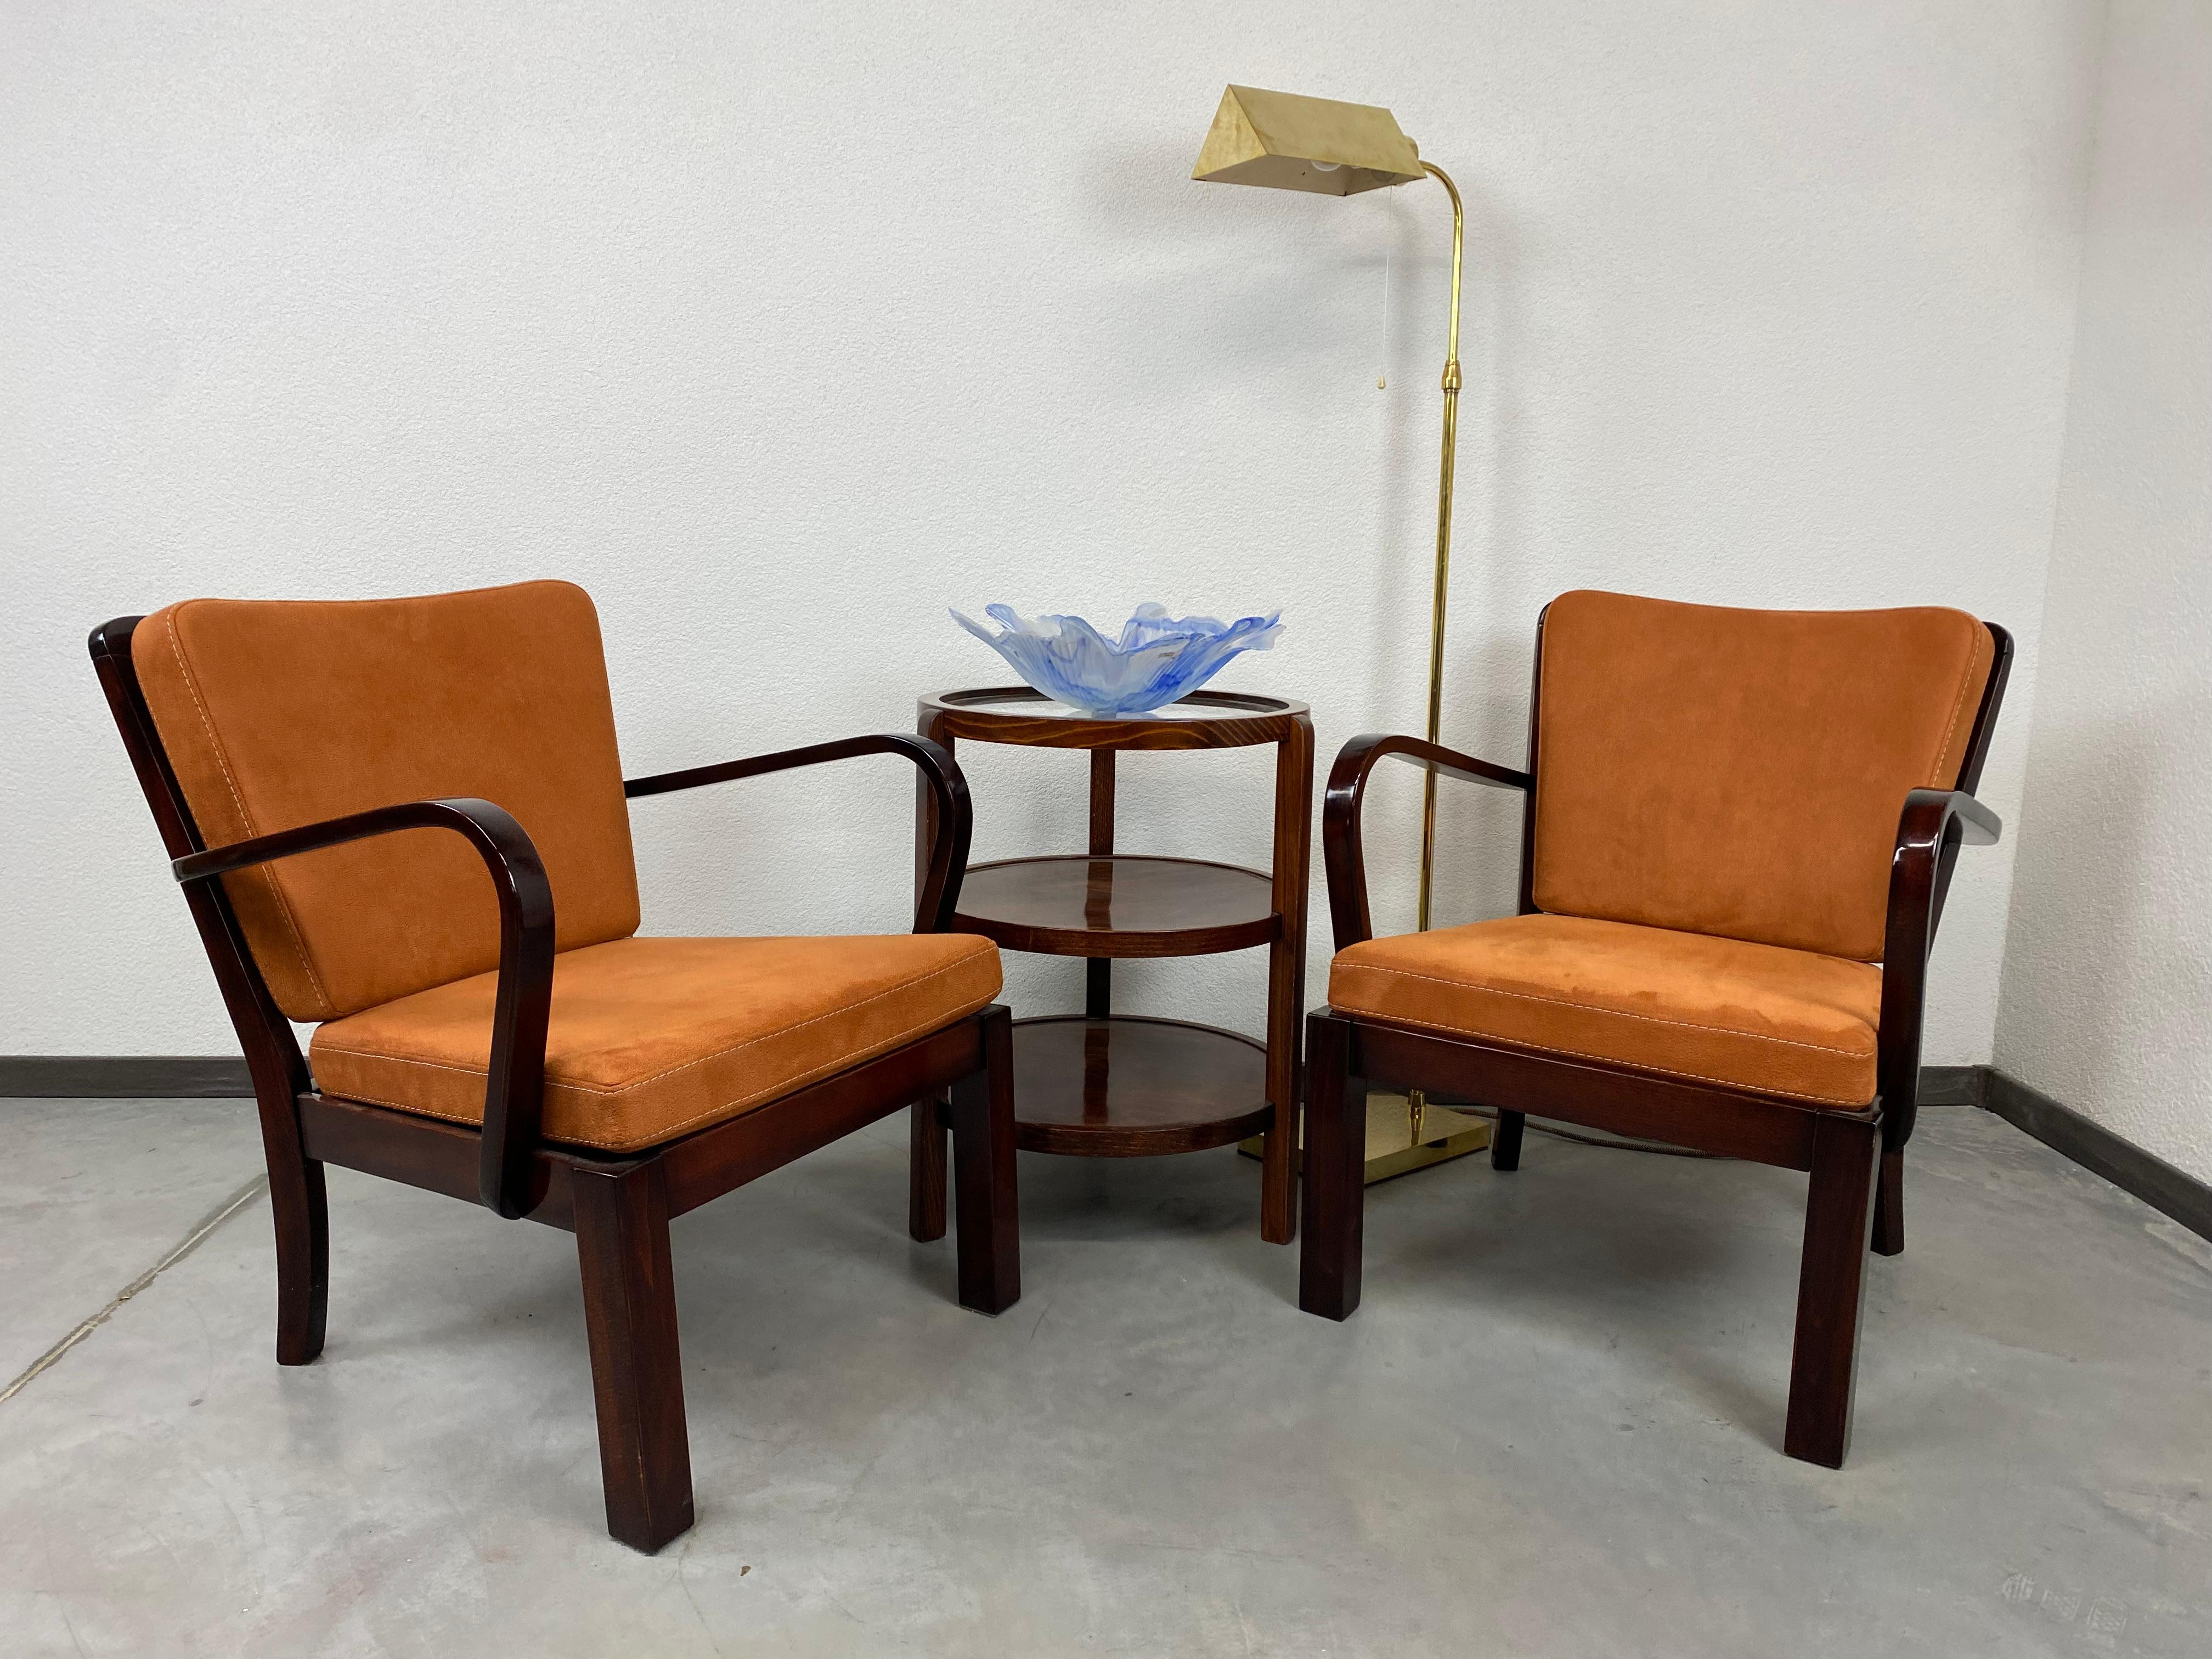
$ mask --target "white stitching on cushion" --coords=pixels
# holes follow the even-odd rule
[[[1862,1059],[1876,1052],[1872,1047],[1866,1049],[1836,1048],[1725,1027],[1714,1027],[1583,1003],[1446,979],[1379,964],[1354,963],[1345,964],[1346,970],[1390,974],[1443,985],[1460,990],[1517,998],[1599,1014],[1640,1020],[1714,1034],[1784,1044],[1824,1053]]]
[[[981,953],[973,951],[943,967],[860,1000],[757,1036],[656,1073],[609,1088],[564,1081],[550,1086],[611,1098],[753,1045],[778,1038],[902,993],[975,962]],[[321,1052],[369,1060],[385,1060],[453,1072],[473,1077],[488,1077],[489,1067],[461,1066],[394,1053],[376,1053],[320,1044]]]
[[[1957,774],[1947,783],[1937,769],[1948,751],[1950,740],[1962,712],[1972,677],[1976,653],[1971,641],[1966,663],[1951,715],[1928,771],[1932,787],[1955,787]],[[1978,629],[1984,625],[1975,621],[1972,625]],[[1993,654],[1991,668],[1993,673],[1995,665]]]
[[[1680,1078],[1755,1093],[1864,1110],[1873,1102],[1850,1102],[1826,1096],[1742,1084],[1739,1081],[1607,1056],[1557,1046],[1516,1043],[1508,1039],[1485,1038],[1532,1054],[1550,1052],[1593,1060],[1607,1066]],[[1463,1036],[1470,1035],[1458,1028],[1397,1016],[1370,1016],[1352,1012],[1355,1019],[1373,1019],[1376,1024],[1418,1026]]]
[[[257,834],[252,817],[246,805],[221,741],[198,685],[197,678],[178,632],[176,618],[179,607],[172,608],[164,623],[183,678],[200,717],[220,771],[236,805],[248,840]],[[334,1011],[336,1006],[319,976],[305,949],[304,939],[274,869],[265,865],[251,872],[259,877],[271,895],[293,940],[303,971],[324,1009]]]
[[[859,1058],[845,1055],[754,1095],[725,1103],[656,1131],[657,1139],[643,1144],[655,1146],[692,1125],[732,1115],[757,1105],[770,1103],[820,1079],[881,1055],[917,1031],[945,1028],[988,1006],[994,993],[987,993],[981,999],[948,1015],[935,1016],[895,1034],[871,1053]],[[481,1117],[462,1117],[419,1106],[359,1093],[335,1093],[337,1098],[361,1100],[452,1122],[481,1125]],[[325,1048],[325,1052],[343,1054],[370,1060],[421,1066],[479,1077],[486,1073],[433,1062],[341,1049]],[[617,1091],[598,1091],[585,1085],[549,1083],[546,1090],[599,1095],[606,1099],[641,1085],[634,1084]],[[561,1142],[607,1150],[635,1150],[574,1136]]]

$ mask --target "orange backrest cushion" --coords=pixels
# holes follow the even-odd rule
[[[160,736],[206,845],[214,847],[379,806],[440,796],[478,796],[512,812],[539,848],[551,884],[560,950],[626,937],[639,926],[639,898],[597,614],[586,593],[568,583],[543,581],[426,598],[350,602],[185,601],[146,617],[133,632],[132,659]],[[497,966],[497,901],[479,854],[451,831],[416,829],[305,854],[224,878],[248,945],[282,1011],[297,1021],[329,1019]]]
[[[1914,787],[1955,787],[1995,652],[1988,628],[1957,610],[1924,608],[1845,612],[1764,611],[1689,605],[1595,592],[1572,592],[1552,603],[1541,629],[1533,895],[1540,910],[1719,935],[1872,962],[1882,955],[1888,871],[1905,794]]]

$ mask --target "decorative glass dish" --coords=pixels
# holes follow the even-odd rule
[[[1001,625],[995,635],[956,610],[950,613],[963,628],[998,652],[1029,685],[1052,700],[1094,715],[1129,715],[1150,713],[1202,686],[1235,656],[1245,650],[1270,648],[1281,630],[1279,611],[1226,623],[1206,616],[1171,619],[1157,602],[1139,605],[1115,640],[1109,640],[1081,617],[1043,615],[1031,623],[1002,603],[988,605],[985,615]]]

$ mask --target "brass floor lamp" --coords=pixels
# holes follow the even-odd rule
[[[1426,734],[1431,743],[1439,738],[1458,402],[1462,377],[1458,356],[1464,221],[1460,192],[1443,169],[1421,159],[1389,109],[1232,85],[1227,87],[1191,176],[1200,181],[1237,183],[1340,197],[1435,178],[1450,198],[1453,218],[1449,345],[1442,380],[1443,410],[1432,607]],[[1487,1121],[1427,1103],[1417,1091],[1400,1104],[1396,1097],[1372,1095],[1365,1174],[1370,1182],[1480,1150],[1490,1142]],[[1430,926],[1435,850],[1436,776],[1425,770],[1418,925],[1425,932]]]

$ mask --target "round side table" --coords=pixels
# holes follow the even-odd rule
[[[1018,1020],[1013,1027],[1018,1146],[1033,1151],[1097,1158],[1201,1151],[1262,1134],[1261,1237],[1287,1244],[1295,1233],[1294,1164],[1313,760],[1312,726],[1305,705],[1274,698],[1202,690],[1147,716],[1103,717],[1081,714],[1021,686],[953,691],[920,701],[920,732],[951,748],[963,740],[1090,751],[1087,850],[969,866],[951,926],[1013,950],[1086,958],[1085,1012]],[[1115,757],[1121,750],[1224,749],[1271,744],[1278,748],[1271,872],[1204,860],[1117,854],[1115,849]],[[1208,954],[1263,946],[1270,950],[1266,1044],[1210,1025],[1112,1013],[1111,961]],[[915,1227],[918,1237],[942,1232],[944,1130],[933,1103],[915,1108]],[[928,848],[933,810],[926,789],[919,793],[918,848]]]

